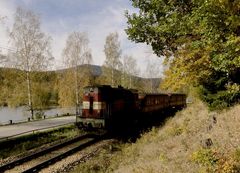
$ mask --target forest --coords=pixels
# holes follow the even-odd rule
[[[76,103],[76,99],[74,86],[75,80],[73,72],[73,69],[61,69],[63,70],[50,71],[38,72],[34,72],[31,74],[32,80],[32,91],[33,109],[45,109],[50,108],[54,106],[67,107],[73,107]],[[16,69],[8,68],[0,68],[0,106],[4,106],[15,107],[27,105],[27,88],[25,87],[26,83],[24,76],[24,72],[20,70]],[[83,92],[83,88],[88,85],[92,85],[96,84],[103,85],[107,83],[104,75],[102,70],[104,67],[93,65],[82,65],[78,66],[79,76],[78,74],[79,88],[79,95],[80,103],[82,96]],[[127,88],[134,88],[137,89],[141,92],[151,92],[152,90],[157,91],[161,80],[160,78],[143,78],[136,76],[131,76],[131,87],[130,86],[130,79],[125,76],[125,81],[123,78],[121,83],[117,83]],[[121,71],[116,71],[117,75],[121,75]],[[150,84],[153,83],[153,86],[146,85],[146,83]]]

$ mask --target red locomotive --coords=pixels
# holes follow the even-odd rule
[[[140,115],[151,113],[174,107],[177,108],[181,108],[186,106],[186,94],[140,94],[134,90],[125,89],[121,87],[116,88],[106,85],[101,85],[99,86],[89,86],[84,88],[84,91],[82,107],[82,112],[81,116],[77,117],[77,122],[80,126],[84,127],[105,128],[110,128],[119,125],[127,124],[134,121],[138,119]]]

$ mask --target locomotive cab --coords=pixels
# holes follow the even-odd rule
[[[101,85],[99,86],[89,86],[84,88],[83,100],[82,105],[82,115],[77,118],[77,122],[80,126],[84,127],[103,128],[111,128],[117,125],[121,125],[126,122],[130,118],[126,116],[134,110],[136,110],[136,94],[129,90],[124,89],[120,87],[118,88],[113,88],[107,85]]]
[[[102,99],[102,95],[101,90],[99,87],[85,87],[84,89],[82,105],[82,112],[81,116],[77,117],[77,121],[80,126],[87,127],[95,127],[100,128],[105,127],[105,116],[107,116],[106,107],[106,101],[105,103]]]

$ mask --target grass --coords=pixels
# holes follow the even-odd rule
[[[46,131],[42,132],[38,132],[34,134],[27,135],[16,138],[8,141],[0,142],[0,159],[4,159],[11,156],[15,156],[19,154],[23,153],[27,151],[44,145],[52,142],[68,138],[75,136],[81,132],[73,125],[69,126],[63,127],[53,130]]]
[[[113,143],[112,145],[106,146],[101,149],[93,158],[79,165],[72,173],[77,173],[81,172],[88,173],[93,173],[97,172],[100,173],[104,173],[107,171],[108,167],[111,162],[112,157],[113,159],[114,154],[120,154],[120,151],[121,145],[120,145],[117,143]]]
[[[197,101],[193,104],[188,106],[185,110],[178,112],[175,116],[168,119],[162,127],[154,128],[151,131],[144,134],[134,143],[121,144],[118,152],[107,152],[105,158],[104,151],[102,156],[92,160],[92,161],[81,164],[78,172],[96,172],[141,173],[183,173],[187,172],[192,173],[210,173],[240,173],[240,137],[239,139],[240,130],[239,121],[240,123],[240,105],[237,105],[227,110],[224,110],[220,112],[210,112],[206,106],[201,101]]]

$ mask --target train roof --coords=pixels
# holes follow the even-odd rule
[[[111,86],[109,85],[92,85],[88,86],[83,87],[85,88],[111,88]]]
[[[146,95],[166,95],[170,96],[175,95],[187,95],[183,93],[176,93],[162,92],[150,93],[140,92],[136,89],[128,89],[121,86],[115,87],[113,87],[109,85],[93,85],[84,87],[86,89],[90,88],[94,88],[109,89],[121,89],[131,91],[133,93],[138,93],[138,94],[143,96]]]
[[[169,95],[167,96],[176,95],[187,95],[183,93],[167,93],[161,92],[163,93],[158,92],[160,93],[138,93],[141,95]]]
[[[106,89],[104,88],[108,89],[110,88],[113,89],[121,89],[128,90],[133,92],[137,92],[139,91],[135,89],[131,89],[125,88],[119,85],[118,87],[113,87],[109,85],[91,85],[93,86],[89,86],[83,87],[87,89],[88,88],[102,88]]]

